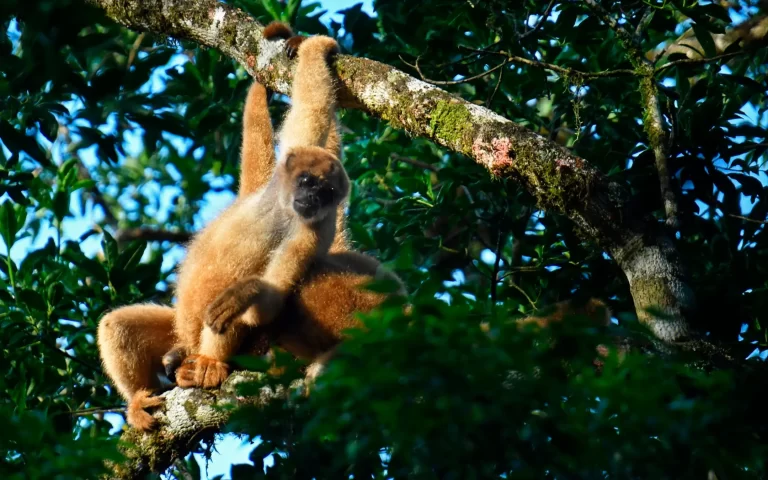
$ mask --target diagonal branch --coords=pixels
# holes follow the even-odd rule
[[[339,99],[342,106],[361,109],[413,135],[429,139],[437,144],[464,155],[486,168],[493,176],[514,179],[535,198],[539,207],[564,214],[573,221],[586,236],[615,259],[626,275],[639,317],[661,340],[672,341],[687,337],[690,331],[685,314],[695,303],[674,246],[655,220],[642,217],[631,210],[625,186],[609,180],[588,162],[553,142],[485,108],[471,103],[387,65],[363,58],[339,55],[335,65],[339,80]],[[194,41],[219,50],[242,64],[258,81],[283,94],[290,94],[293,64],[284,53],[281,41],[265,41],[262,36],[262,26],[241,10],[215,0],[85,0],[101,8],[113,19],[128,27]]]
[[[163,472],[177,460],[183,457],[202,440],[209,439],[225,425],[233,408],[244,405],[264,406],[273,401],[288,400],[291,391],[302,388],[303,384],[301,380],[296,381],[287,389],[279,385],[274,388],[266,386],[261,388],[259,395],[244,397],[238,396],[237,385],[246,382],[255,382],[261,380],[265,374],[254,372],[238,371],[229,376],[218,390],[187,389],[175,388],[163,394],[165,404],[153,414],[161,426],[155,431],[144,433],[131,428],[123,434],[121,450],[125,458],[122,462],[109,464],[111,471],[108,478],[116,480],[123,480],[144,478],[151,472]]]

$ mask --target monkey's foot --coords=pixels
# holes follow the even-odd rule
[[[161,361],[167,377],[171,382],[175,382],[175,374],[177,369],[181,364],[185,356],[185,351],[181,348],[175,347],[164,355]]]
[[[152,396],[149,390],[142,389],[136,392],[131,399],[127,407],[126,417],[128,423],[137,430],[146,431],[152,430],[156,426],[157,420],[145,409],[161,406],[164,400],[160,397]]]
[[[217,360],[213,358],[201,355],[191,355],[185,359],[181,366],[176,370],[176,377],[177,385],[183,388],[192,388],[196,387],[205,388],[214,388],[220,386],[229,375],[229,366],[225,363]]]

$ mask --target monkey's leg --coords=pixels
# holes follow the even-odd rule
[[[269,115],[266,90],[264,86],[255,81],[250,88],[246,99],[243,117],[243,122],[240,184],[238,194],[241,197],[254,193],[267,183],[273,173],[275,162],[275,156],[271,120]]]
[[[152,397],[151,393],[162,387],[156,373],[162,371],[161,357],[176,343],[173,328],[174,310],[169,307],[145,304],[129,306],[117,309],[104,316],[98,325],[97,340],[104,368],[107,374],[113,381],[120,394],[129,402],[126,416],[128,423],[141,430],[151,429],[155,424],[155,419],[144,409],[159,406],[163,401],[158,397]]]

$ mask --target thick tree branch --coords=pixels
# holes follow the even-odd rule
[[[187,232],[176,232],[172,231],[146,228],[131,228],[129,229],[119,229],[115,235],[115,239],[120,243],[124,243],[137,240],[148,241],[168,241],[174,243],[187,243],[191,238],[191,234]]]
[[[631,211],[625,186],[610,181],[589,163],[556,144],[484,108],[463,100],[387,65],[367,59],[340,55],[335,63],[340,83],[340,104],[362,109],[415,136],[423,137],[472,159],[487,169],[493,176],[515,179],[535,197],[540,207],[562,213],[572,219],[585,234],[613,257],[626,274],[636,307],[644,321],[661,340],[673,341],[689,334],[685,313],[693,304],[693,297],[671,241],[655,221],[640,217]],[[109,16],[128,27],[195,41],[223,52],[242,64],[253,76],[273,90],[289,95],[293,65],[283,52],[282,41],[265,41],[261,35],[262,26],[240,10],[214,0],[85,0],[104,9]]]
[[[285,401],[288,397],[289,391],[280,387],[274,389],[264,386],[258,396],[241,397],[237,395],[237,385],[241,383],[261,380],[264,374],[253,372],[238,371],[233,373],[218,390],[185,389],[175,388],[163,394],[165,401],[163,406],[154,413],[154,417],[159,421],[160,427],[153,432],[143,433],[133,429],[127,430],[122,437],[122,451],[127,460],[118,464],[110,464],[111,472],[108,478],[123,480],[144,478],[149,472],[163,472],[178,459],[183,457],[202,440],[209,438],[221,429],[228,419],[233,408],[242,405],[265,405],[272,401]],[[294,390],[302,387],[303,383],[297,380],[290,388]]]

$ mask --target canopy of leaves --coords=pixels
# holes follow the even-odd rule
[[[684,361],[610,354],[600,374],[594,370],[595,345],[612,341],[577,319],[549,333],[521,332],[508,321],[566,298],[596,296],[608,300],[621,328],[635,330],[636,319],[626,280],[614,262],[565,219],[541,210],[515,183],[492,179],[480,166],[424,140],[410,137],[359,111],[343,111],[345,164],[353,183],[348,223],[356,247],[388,263],[408,284],[415,314],[405,319],[396,305],[365,316],[365,331],[354,332],[310,398],[237,413],[229,429],[261,438],[248,465],[233,465],[231,478],[705,478],[764,478],[768,453],[763,384],[744,372],[704,372]],[[99,318],[112,307],[138,302],[172,303],[173,268],[184,253],[177,240],[200,229],[230,198],[237,181],[242,103],[250,80],[243,68],[216,51],[148,33],[127,30],[76,0],[0,1],[0,339],[6,375],[0,379],[1,478],[96,478],[106,459],[117,458],[117,433],[108,417],[123,404],[101,370],[94,336]],[[639,78],[624,74],[591,77],[580,73],[635,69],[626,43],[581,1],[375,1],[373,17],[357,4],[322,24],[320,5],[292,0],[231,0],[255,18],[289,20],[303,33],[336,35],[346,53],[372,58],[433,81],[450,82],[445,88],[564,145],[629,187],[639,208],[665,221],[654,154],[644,127]],[[694,2],[686,0],[621,0],[602,4],[660,65],[682,59],[682,54],[665,55],[664,47],[688,31],[701,55],[732,54],[718,61],[671,65],[655,76],[669,133],[669,171],[681,222],[675,241],[700,305],[695,324],[718,340],[735,343],[738,354],[761,356],[768,345],[768,257],[766,177],[766,49],[759,44],[719,46],[711,35],[767,15],[763,2]],[[190,460],[169,473],[182,479],[201,474]],[[271,104],[277,122],[289,101],[278,95]],[[520,59],[563,67],[558,72]]]

